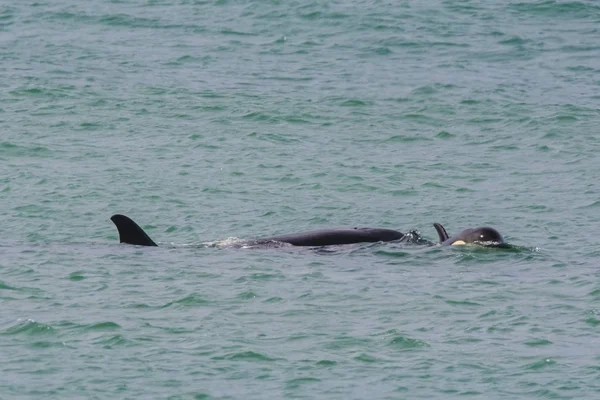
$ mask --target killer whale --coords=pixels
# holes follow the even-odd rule
[[[274,243],[287,243],[296,246],[323,246],[362,243],[389,242],[402,240],[406,235],[401,232],[395,230],[379,228],[352,228],[350,229],[326,229],[261,238],[250,240],[249,242],[254,245]],[[144,246],[157,246],[155,242],[148,236],[140,226],[127,216],[119,214],[115,214],[110,218],[117,228],[121,243]]]
[[[445,246],[452,246],[470,244],[475,244],[494,247],[500,247],[505,246],[504,238],[502,236],[496,229],[489,227],[482,227],[466,229],[454,236],[449,236],[445,228],[440,223],[433,223],[439,237],[440,243]]]
[[[412,231],[405,234],[396,230],[379,228],[352,228],[350,229],[325,229],[260,238],[247,241],[248,245],[267,245],[275,243],[285,243],[296,246],[310,246],[314,247],[360,243],[393,242],[407,241],[412,243],[432,245],[436,244],[420,237],[417,232]],[[438,223],[433,224],[438,234],[440,244],[446,246],[452,246],[470,244],[475,244],[492,247],[507,247],[501,234],[493,228],[488,227],[468,228],[458,234],[450,237],[444,227]],[[125,215],[115,214],[110,218],[117,228],[121,243],[143,246],[158,246],[138,224]]]

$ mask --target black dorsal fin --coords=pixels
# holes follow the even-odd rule
[[[142,228],[127,216],[116,214],[111,217],[112,222],[115,224],[118,230],[121,243],[144,246],[157,246],[148,235],[144,232]]]
[[[438,234],[440,241],[440,243],[442,243],[448,239],[449,239],[449,236],[445,229],[442,225],[438,223],[434,223],[433,225],[435,228]]]

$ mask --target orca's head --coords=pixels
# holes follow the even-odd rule
[[[452,242],[447,244],[451,245],[478,244],[488,246],[496,246],[504,244],[504,240],[501,234],[493,228],[489,227],[481,227],[477,228],[471,228],[463,231],[454,237],[449,239]]]
[[[458,245],[475,244],[492,247],[499,247],[505,244],[504,239],[500,233],[496,229],[489,227],[482,227],[466,229],[456,235],[449,237],[444,227],[440,224],[437,223],[433,225],[436,229],[440,238],[440,242],[444,245],[451,245],[453,246]]]

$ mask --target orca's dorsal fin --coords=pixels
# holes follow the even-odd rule
[[[438,223],[434,223],[433,225],[435,228],[438,234],[440,241],[440,243],[442,243],[448,239],[449,239],[449,236],[445,229],[442,225]]]
[[[144,246],[157,246],[155,242],[144,232],[142,228],[127,216],[116,214],[111,217],[111,221],[114,223],[118,230],[121,243]]]

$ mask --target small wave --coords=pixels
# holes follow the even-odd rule
[[[245,351],[241,352],[231,353],[221,356],[212,357],[213,360],[222,360],[237,361],[260,362],[271,362],[276,361],[279,359],[269,357],[263,354],[252,351]]]
[[[251,281],[267,281],[275,279],[285,279],[285,276],[282,274],[257,273],[256,273],[251,274],[243,276],[235,280],[236,283],[239,283]]]
[[[22,146],[7,142],[0,142],[0,155],[6,156],[21,157],[31,156],[33,157],[48,156],[51,152],[48,148],[41,146]]]
[[[309,377],[301,377],[299,378],[295,378],[290,380],[286,382],[286,386],[290,389],[294,389],[306,384],[311,383],[321,382],[321,380],[317,378]]]
[[[106,322],[102,322],[89,324],[83,326],[83,329],[87,331],[102,331],[119,329],[122,327],[116,323],[108,321]]]
[[[205,299],[200,296],[195,294],[192,294],[187,296],[180,299],[169,302],[164,305],[160,307],[161,309],[168,308],[175,306],[188,307],[211,304],[211,302]]]
[[[17,324],[10,327],[4,330],[1,334],[6,335],[44,335],[48,334],[52,335],[56,333],[55,329],[51,326],[43,323],[38,322],[32,319],[28,319],[24,321],[19,320]]]
[[[112,335],[114,336],[105,337],[101,337],[94,341],[94,344],[98,345],[102,345],[104,348],[109,349],[117,346],[121,346],[126,345],[132,343],[123,337],[124,336],[118,335]]]
[[[564,17],[568,16],[589,18],[595,16],[597,17],[600,12],[600,6],[585,3],[577,1],[569,1],[563,2],[553,0],[549,1],[546,1],[514,3],[508,6],[522,13],[528,13],[551,16]]]
[[[523,367],[527,370],[538,370],[549,367],[557,365],[556,361],[554,361],[550,359],[544,359],[528,364]]]
[[[395,348],[406,350],[410,350],[422,348],[426,348],[431,347],[429,344],[421,340],[398,335],[394,337],[390,340],[389,345]]]
[[[599,200],[597,201],[596,201],[587,205],[581,206],[576,208],[581,209],[595,208],[600,207],[600,200]]]
[[[3,281],[0,281],[0,290],[11,290],[16,291],[21,290],[18,288],[7,284]]]

